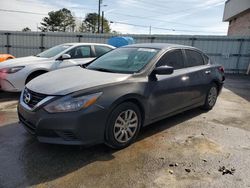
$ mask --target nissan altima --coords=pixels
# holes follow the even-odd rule
[[[223,85],[224,77],[224,68],[212,62],[209,57],[199,50],[193,47],[171,44],[152,43],[154,44],[136,44],[118,48],[102,56],[95,60],[87,66],[77,66],[51,72],[36,78],[27,84],[21,95],[18,107],[18,114],[21,123],[26,130],[37,137],[40,142],[59,144],[73,144],[90,145],[100,143],[104,143],[113,148],[120,149],[128,146],[135,140],[141,128],[154,122],[181,112],[198,107],[208,110],[212,109],[216,102],[217,97],[220,92]]]

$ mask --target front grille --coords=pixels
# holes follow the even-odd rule
[[[23,102],[29,106],[30,108],[34,108],[37,104],[45,98],[48,96],[44,94],[37,93],[26,88],[25,89],[23,93]]]
[[[19,115],[19,119],[22,124],[26,129],[27,130],[32,134],[35,134],[36,127],[34,126],[36,125],[34,125],[28,121],[24,119],[26,118],[22,117],[22,115],[18,114]]]

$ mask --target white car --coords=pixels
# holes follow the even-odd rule
[[[0,64],[0,90],[12,92],[17,92],[21,91],[28,82],[34,78],[38,76],[47,72],[62,68],[79,65],[85,64],[115,48],[115,47],[108,45],[104,44],[92,43],[67,43],[65,44],[59,45],[49,49],[35,56],[30,56],[26,57],[18,58],[4,62]]]

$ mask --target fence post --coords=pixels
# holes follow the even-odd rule
[[[192,40],[191,41],[191,46],[194,46],[195,42],[196,39],[197,41],[197,38],[193,37],[188,39]]]
[[[7,54],[11,53],[10,52],[10,49],[11,45],[10,44],[10,40],[9,36],[12,34],[8,32],[3,34],[7,35],[6,36],[6,43],[5,47],[7,48]]]
[[[44,38],[45,34],[44,33],[40,33],[39,35],[41,40],[40,41],[40,45],[39,50],[40,48],[41,52],[43,52],[45,48],[44,45]]]
[[[152,36],[148,37],[149,40],[150,38],[150,43],[154,43],[154,41],[156,37]]]
[[[80,44],[81,40],[81,37],[82,39],[83,35],[76,35],[77,38],[78,36],[78,41]]]
[[[241,54],[242,45],[244,41],[244,39],[238,39],[239,43],[240,42],[238,51],[238,55],[236,65],[236,69],[238,72],[238,74],[240,74],[239,65]]]

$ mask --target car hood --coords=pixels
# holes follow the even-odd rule
[[[48,58],[44,58],[33,56],[27,56],[29,57],[24,57],[12,59],[7,61],[2,62],[0,65],[0,69],[3,68],[13,67],[18,66],[24,66],[32,63],[36,63],[49,61],[52,59]]]
[[[49,95],[65,95],[74,92],[102,85],[110,84],[120,82],[128,79],[131,75],[127,74],[123,74],[111,73],[97,71],[85,69],[78,66],[74,66],[76,67],[72,67],[54,71],[44,74],[34,79],[27,84],[26,87],[31,90],[35,92],[44,94]]]

